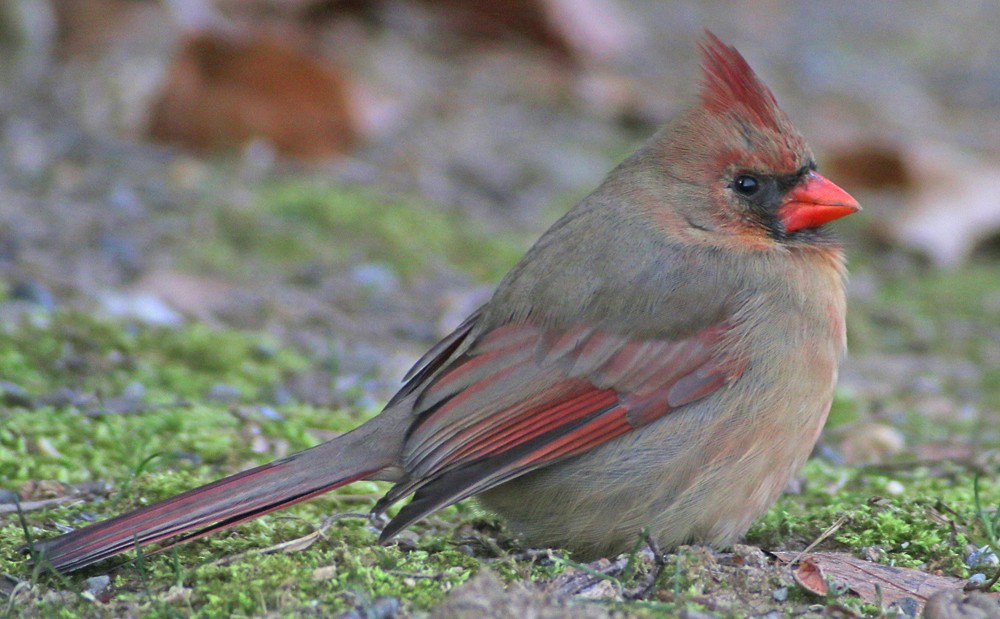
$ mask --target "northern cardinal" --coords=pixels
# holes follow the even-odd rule
[[[695,540],[723,546],[737,540],[772,503],[809,454],[826,419],[845,344],[844,262],[841,248],[821,226],[860,209],[853,197],[819,174],[811,151],[739,52],[707,32],[701,44],[703,75],[699,99],[608,175],[599,188],[554,224],[500,283],[492,298],[420,359],[381,414],[353,431],[319,446],[189,491],[162,502],[36,544],[51,567],[65,571],[80,569],[139,545],[172,538],[183,542],[365,478],[396,482],[372,510],[377,514],[410,494],[415,496],[381,532],[382,542],[433,511],[473,495],[501,516],[530,544],[568,548],[584,559],[624,550],[646,529],[663,548]]]

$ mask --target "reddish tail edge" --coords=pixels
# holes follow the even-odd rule
[[[306,500],[344,485],[369,477],[381,469],[367,470],[317,486],[313,475],[293,458],[260,466],[188,491],[161,502],[46,540],[35,542],[34,547],[46,567],[62,572],[77,571],[138,546],[144,546],[204,526],[204,528],[187,534],[156,552]]]

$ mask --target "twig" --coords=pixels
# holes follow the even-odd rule
[[[847,520],[848,516],[843,514],[815,540],[795,557],[788,565],[795,565],[802,557],[808,553],[821,543],[827,539],[839,529]]]
[[[265,555],[280,552],[292,552],[306,549],[322,537],[335,521],[347,518],[368,518],[367,513],[360,513],[348,512],[326,518],[317,529],[302,537],[286,541],[261,549],[256,549],[222,557],[211,564],[215,566],[227,565],[249,555]]]
[[[48,499],[24,502],[20,503],[20,511],[26,512],[45,508],[56,505],[60,505],[80,500],[78,496],[71,496],[70,495]],[[0,514],[19,512],[18,503],[6,503],[0,505]]]

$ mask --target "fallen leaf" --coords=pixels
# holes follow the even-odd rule
[[[846,553],[813,553],[803,558],[794,574],[797,582],[801,583],[798,572],[802,565],[808,563],[807,574],[811,579],[813,570],[825,578],[824,582],[833,583],[838,589],[845,588],[860,596],[867,603],[882,604],[883,608],[895,603],[902,603],[907,598],[915,599],[918,609],[922,609],[932,595],[940,590],[962,590],[966,583],[964,579],[933,575],[916,569],[887,566],[863,560]],[[774,556],[786,563],[793,561],[798,554],[793,552],[773,552]],[[996,598],[1000,593],[991,593],[990,596]],[[816,581],[806,580],[810,584]]]
[[[348,81],[329,64],[306,54],[278,38],[260,33],[221,30],[199,31],[187,36],[173,62],[159,96],[152,106],[147,133],[152,139],[200,151],[221,151],[239,149],[262,137],[281,154],[305,158],[324,158],[349,152],[358,142],[358,125],[348,91]]]
[[[842,149],[832,154],[828,162],[832,177],[847,187],[864,203],[869,197],[879,206],[871,211],[876,233],[892,244],[910,249],[926,256],[939,266],[954,267],[964,263],[981,244],[1000,235],[1000,161],[933,142],[894,145],[862,144]]]
[[[825,597],[829,592],[829,588],[828,583],[821,567],[812,557],[807,557],[801,560],[793,572],[793,576],[796,582],[803,588],[813,594],[818,596]]]

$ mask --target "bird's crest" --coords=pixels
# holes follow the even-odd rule
[[[763,84],[743,57],[736,49],[724,43],[707,29],[704,38],[699,44],[703,59],[703,70],[701,100],[704,108],[715,114],[721,115],[734,112],[759,126],[781,131],[785,124],[783,116],[771,91]]]

